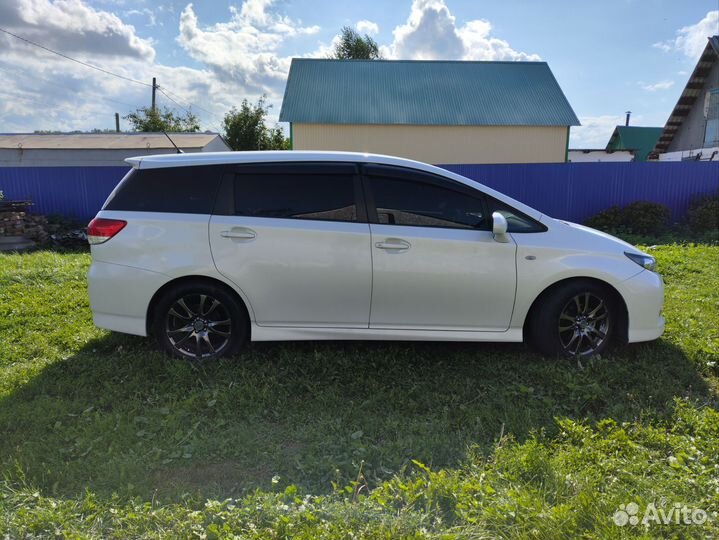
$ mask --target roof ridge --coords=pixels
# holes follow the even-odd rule
[[[470,64],[515,64],[519,65],[532,64],[548,64],[543,60],[458,60],[442,60],[438,59],[432,60],[410,59],[345,59],[323,58],[297,57],[293,57],[291,62],[298,61],[329,62],[340,63],[447,63]]]

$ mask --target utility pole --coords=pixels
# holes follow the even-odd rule
[[[156,107],[156,90],[157,86],[155,77],[153,77],[152,82],[152,110],[154,111]]]
[[[119,113],[116,112],[115,115],[115,122],[116,132],[120,133],[120,124]]]

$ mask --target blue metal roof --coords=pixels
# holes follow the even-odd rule
[[[539,62],[341,60],[296,58],[292,61],[279,120],[284,122],[343,124],[475,125],[519,125],[562,126],[579,125],[579,121],[546,63]]]

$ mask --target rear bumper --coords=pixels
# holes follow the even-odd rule
[[[102,328],[119,332],[143,336],[147,335],[146,319],[149,303],[154,294],[168,279],[166,275],[132,267],[98,261],[93,261],[88,273],[88,286],[91,308],[95,325]]]
[[[662,335],[664,331],[665,321],[661,314],[664,298],[664,287],[661,277],[653,272],[645,270],[621,283],[619,289],[627,305],[629,326],[628,331],[628,342],[632,343],[637,342],[650,341],[656,339]]]

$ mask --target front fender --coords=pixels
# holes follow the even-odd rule
[[[628,259],[624,260],[613,254],[585,252],[581,253],[571,252],[555,249],[550,250],[535,248],[519,247],[517,255],[517,291],[511,325],[514,328],[522,328],[533,303],[540,294],[558,282],[573,278],[592,278],[606,283],[622,294],[621,283],[640,273],[644,270]]]

